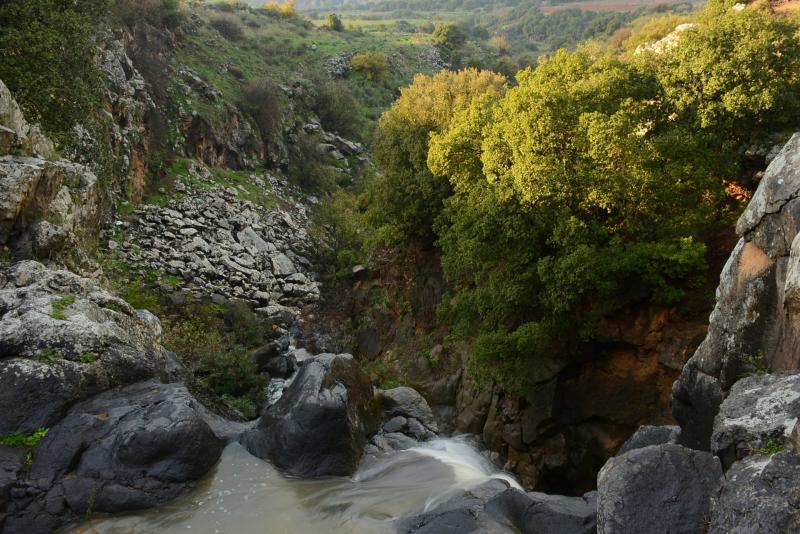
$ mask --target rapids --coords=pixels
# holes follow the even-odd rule
[[[432,440],[407,450],[366,458],[354,476],[307,480],[286,478],[268,463],[251,455],[238,444],[228,445],[216,469],[192,492],[160,508],[110,517],[97,517],[73,532],[77,534],[100,533],[112,534],[193,532],[197,533],[278,534],[316,534],[324,532],[353,534],[393,532],[393,519],[419,513],[445,500],[456,491],[473,487],[492,478],[501,478],[519,489],[518,483],[508,475],[499,471],[462,437]]]

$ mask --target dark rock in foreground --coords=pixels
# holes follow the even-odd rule
[[[316,477],[332,475],[349,475],[354,472],[363,454],[366,441],[367,415],[373,400],[372,387],[368,379],[352,356],[325,354],[304,362],[297,375],[279,401],[266,408],[256,428],[244,434],[241,441],[252,454],[270,461],[289,475],[304,477]]]
[[[191,487],[217,463],[224,445],[205,420],[205,412],[183,385],[146,382],[107,392],[74,406],[33,450],[33,463],[27,480],[18,482],[11,491],[10,515],[5,524],[5,534],[48,532],[83,518],[90,512],[117,512],[152,507],[170,500]]]
[[[722,472],[719,460],[709,453],[688,449],[679,445],[668,444],[644,447],[610,459],[598,474],[598,534],[609,534],[639,532],[684,533],[701,532],[709,514],[710,498],[718,491]]]
[[[771,456],[756,454],[734,464],[727,472],[719,496],[712,501],[711,526],[709,534],[748,533],[793,533],[800,532],[800,458],[793,452],[785,451]]]
[[[535,493],[526,494],[509,486],[507,482],[498,479],[486,482],[474,488],[457,492],[449,499],[430,510],[416,516],[399,520],[395,523],[398,531],[404,534],[429,534],[452,533],[460,534],[473,532],[494,533],[520,532],[524,534],[590,534],[596,531],[596,493],[590,493],[583,497],[568,497]]]

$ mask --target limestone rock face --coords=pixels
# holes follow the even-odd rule
[[[706,452],[691,450],[679,445],[668,444],[644,447],[610,459],[598,474],[598,534],[641,532],[686,533],[702,531],[704,522],[709,513],[710,499],[719,489],[722,470],[718,459]]]
[[[752,200],[737,224],[737,232],[741,237],[721,274],[716,306],[711,315],[708,334],[686,366],[672,388],[673,413],[682,428],[681,441],[689,446],[708,450],[715,416],[720,405],[735,382],[746,375],[766,371],[773,372],[797,368],[800,364],[800,354],[796,350],[800,337],[800,318],[796,295],[800,286],[800,241],[797,237],[800,224],[800,134],[795,134],[769,166]]]
[[[711,451],[722,459],[724,465],[729,466],[734,462],[768,446],[770,442],[783,444],[791,434],[800,419],[800,372],[795,371],[762,376],[754,376],[742,379],[735,384],[721,406],[715,420],[711,442]]]
[[[103,196],[99,183],[94,174],[85,167],[65,160],[49,161],[38,157],[16,156],[2,156],[0,160],[0,245],[9,246],[19,258],[45,259],[58,254],[68,247],[86,250],[96,243],[102,226]]]
[[[38,125],[28,123],[25,118],[19,106],[4,83],[0,79],[0,155],[6,154],[12,151],[18,151],[24,154],[35,155],[47,158],[53,156],[55,152],[53,144],[41,131]]]

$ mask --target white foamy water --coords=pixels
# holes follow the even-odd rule
[[[254,457],[237,443],[227,447],[217,468],[195,491],[159,508],[121,516],[97,518],[77,530],[74,534],[98,533],[117,534],[194,532],[198,533],[289,534],[345,533],[350,534],[393,532],[392,521],[397,518],[419,513],[446,499],[458,490],[476,486],[492,478],[500,478],[519,488],[518,483],[508,475],[498,471],[470,445],[458,438],[434,440],[411,449],[366,460],[353,478],[337,477],[312,480],[291,479],[284,477],[268,463]]]

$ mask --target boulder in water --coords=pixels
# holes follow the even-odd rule
[[[435,416],[427,402],[417,391],[409,387],[398,387],[393,389],[385,390],[380,392],[378,398],[384,409],[385,414],[389,417],[402,416],[409,419],[413,418],[420,422],[433,432],[438,432]]]
[[[182,385],[144,382],[96,396],[73,407],[62,421],[50,430],[32,452],[33,462],[27,480],[17,482],[13,491],[4,533],[24,533],[53,531],[94,512],[117,512],[151,507],[166,502],[192,486],[215,465],[225,444],[214,432],[206,419],[206,412]]]
[[[709,511],[710,499],[719,489],[722,472],[720,461],[709,453],[690,449],[674,444],[663,444],[636,449],[610,459],[601,470],[598,476],[598,534],[609,534],[636,532],[701,532]]]
[[[289,475],[305,477],[317,477],[333,475],[349,475],[354,472],[363,454],[366,440],[368,414],[373,400],[372,387],[368,379],[351,355],[324,354],[304,362],[297,375],[281,398],[274,404],[266,408],[256,428],[244,434],[241,441],[252,454],[270,461]]]

